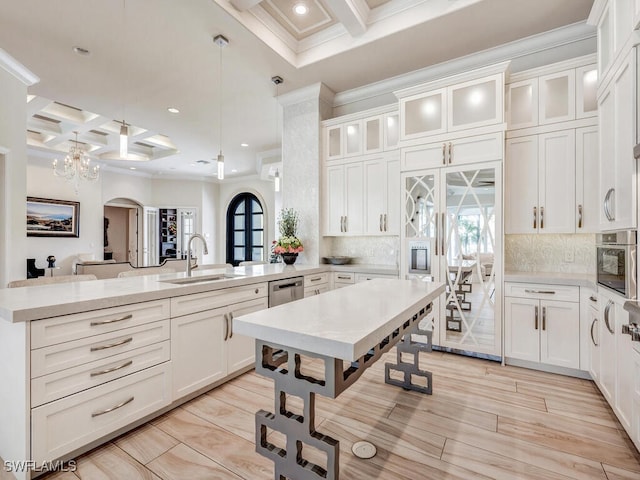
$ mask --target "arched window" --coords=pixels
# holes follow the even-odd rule
[[[242,261],[265,261],[264,242],[264,215],[262,206],[256,196],[245,191],[232,199],[227,211],[227,247],[226,262],[236,266]]]

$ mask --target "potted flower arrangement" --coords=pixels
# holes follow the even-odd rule
[[[290,265],[296,262],[298,254],[304,250],[303,246],[300,240],[297,236],[297,231],[299,220],[298,213],[292,208],[280,210],[278,221],[280,236],[278,240],[273,242],[272,248],[274,253],[282,256],[284,263]]]

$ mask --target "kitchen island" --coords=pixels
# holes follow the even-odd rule
[[[430,338],[431,328],[420,329],[420,322],[431,310],[433,301],[444,292],[444,284],[404,280],[375,279],[343,290],[336,290],[296,302],[249,314],[234,320],[234,330],[238,333],[256,337],[256,372],[275,380],[275,414],[261,410],[256,413],[256,451],[275,462],[275,479],[309,480],[323,478],[337,480],[339,476],[339,441],[315,431],[315,394],[335,398],[355,382],[375,361],[397,344],[397,361],[385,364],[385,382],[405,388],[431,394],[431,372],[419,369],[419,351],[430,349],[430,345],[412,342],[411,335],[417,332]],[[305,458],[305,444],[326,453],[326,465],[317,465]],[[304,405],[302,414],[296,414],[287,409],[287,399],[289,395],[301,398]],[[324,373],[320,378],[312,376],[305,364],[314,361],[322,361]],[[272,444],[267,434],[276,430],[286,437],[286,447],[282,448]]]

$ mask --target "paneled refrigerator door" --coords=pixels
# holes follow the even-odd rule
[[[402,176],[402,183],[404,190],[403,217],[401,232],[401,278],[414,279],[425,281],[440,281],[439,259],[442,249],[439,232],[439,211],[437,202],[439,197],[439,169],[407,173]],[[433,343],[438,344],[438,330],[439,324],[437,320],[439,308],[439,300],[435,300],[433,312],[422,321],[423,329],[430,323],[434,331],[433,338]]]
[[[473,168],[442,169],[441,208],[441,223],[444,227],[443,234],[444,254],[441,258],[441,278],[448,284],[440,315],[440,345],[461,351],[498,357],[502,357],[501,338],[501,318],[500,297],[501,273],[500,262],[502,247],[501,215],[502,181],[501,165],[495,163]]]

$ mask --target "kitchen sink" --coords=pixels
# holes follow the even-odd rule
[[[161,283],[169,283],[179,285],[185,285],[202,283],[218,281],[225,280],[229,279],[243,276],[244,275],[233,274],[229,274],[226,273],[222,274],[218,274],[202,276],[181,278],[169,280],[162,280]]]

